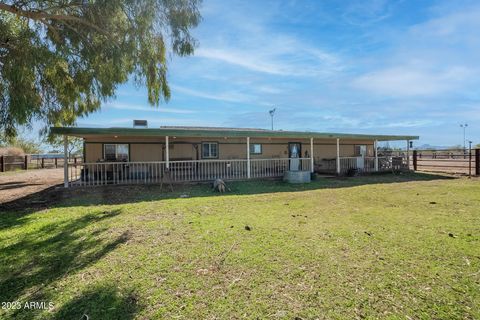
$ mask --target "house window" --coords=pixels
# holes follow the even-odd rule
[[[366,156],[367,154],[367,146],[365,145],[355,145],[355,156]]]
[[[207,158],[205,159],[212,158],[218,158],[218,143],[216,142],[203,142],[202,145],[202,158]]]
[[[104,147],[104,157],[106,161],[128,161],[129,159],[129,145],[127,144],[105,144]]]
[[[250,153],[253,154],[261,154],[262,152],[262,145],[260,144],[251,144],[250,147]]]

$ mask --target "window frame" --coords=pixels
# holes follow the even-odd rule
[[[250,144],[250,154],[255,155],[261,155],[263,152],[263,144],[259,143],[252,143],[254,144]],[[255,152],[255,145],[256,145],[260,146],[260,150],[259,152]]]
[[[118,157],[118,147],[119,145],[123,145],[127,147],[127,157],[126,161],[129,162],[130,160],[130,144],[128,143],[103,143],[103,160],[107,162],[112,161],[116,162],[117,161],[125,161],[123,160],[119,160]],[[109,146],[113,146],[111,145],[115,146],[115,160],[107,160],[106,155],[106,147]]]
[[[201,149],[201,155],[202,159],[218,159],[219,157],[219,145],[218,141],[202,141],[201,144],[202,148]],[[211,156],[211,149],[210,145],[211,145],[214,144],[216,145],[216,156]],[[204,149],[207,144],[209,145],[208,149],[209,153],[209,156],[204,156]]]
[[[365,146],[365,157],[368,157],[368,145],[366,144],[354,144],[354,157],[360,157],[362,156],[360,151],[362,146]],[[359,151],[357,154],[357,146]]]

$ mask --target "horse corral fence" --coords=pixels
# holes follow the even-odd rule
[[[63,154],[59,156],[57,155],[46,155],[28,154],[30,155],[12,156],[6,155],[0,156],[0,172],[3,172],[19,170],[37,169],[56,168],[60,168],[64,166],[64,161]],[[82,162],[82,157],[70,157],[68,161],[70,165],[71,164],[76,164]]]
[[[440,172],[469,175],[480,175],[480,149],[463,150],[453,149],[447,150],[413,150],[412,164],[414,171]]]

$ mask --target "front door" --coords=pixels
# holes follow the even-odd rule
[[[357,157],[357,169],[363,170],[365,166],[365,159],[367,152],[367,146],[365,145],[358,145],[356,146],[357,150],[356,149]]]
[[[300,162],[301,154],[301,143],[294,142],[290,142],[288,145],[289,157],[290,161],[289,170],[293,171],[297,171],[301,169]]]

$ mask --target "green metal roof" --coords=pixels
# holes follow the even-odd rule
[[[231,128],[210,128],[206,127],[202,128],[173,127],[167,128],[92,128],[69,127],[50,127],[51,133],[71,136],[102,135],[143,136],[147,137],[160,136],[195,137],[240,137],[289,138],[321,138],[326,139],[331,138],[377,140],[382,141],[405,140],[418,140],[419,136],[393,135],[381,135],[359,134],[312,132],[274,130],[253,129]]]

